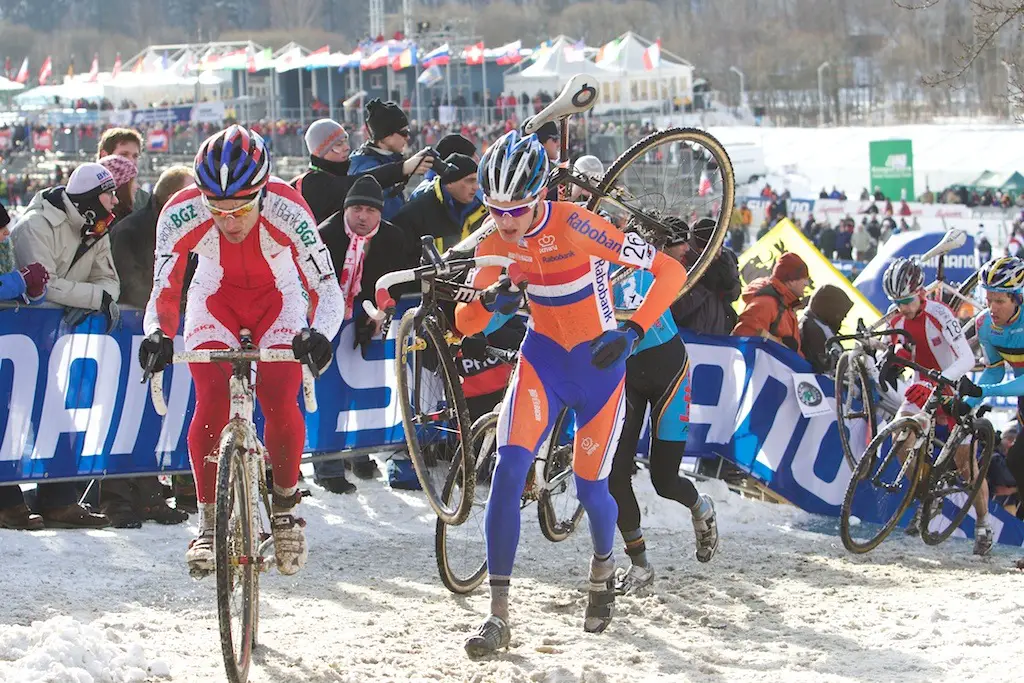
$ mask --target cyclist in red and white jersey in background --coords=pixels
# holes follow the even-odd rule
[[[203,142],[195,158],[196,186],[179,191],[161,211],[158,227],[153,289],[144,318],[145,338],[138,353],[141,366],[161,370],[173,359],[173,339],[178,330],[183,278],[190,253],[198,254],[198,266],[187,292],[184,337],[186,350],[238,348],[241,329],[246,328],[259,348],[289,348],[318,375],[332,360],[332,342],[343,320],[344,302],[329,253],[320,239],[312,213],[298,192],[270,173],[270,157],[261,136],[235,124]],[[305,433],[303,417],[297,403],[302,369],[295,363],[260,363],[257,367],[256,395],[265,417],[264,441],[273,465],[272,530],[278,569],[292,575],[304,565],[307,554],[303,520],[291,514],[300,497],[297,486]],[[217,445],[228,419],[230,364],[190,364],[197,401],[187,439],[199,504],[199,535],[190,545],[185,557],[191,570],[201,575],[214,569],[213,540]]]
[[[923,286],[924,274],[920,263],[915,259],[898,258],[892,262],[883,275],[883,291],[894,304],[889,313],[895,313],[889,327],[906,331],[913,341],[913,349],[900,344],[901,338],[894,339],[894,351],[897,356],[912,360],[925,367],[940,372],[943,377],[953,381],[958,380],[973,368],[975,360],[972,349],[954,312],[944,303],[926,298]],[[987,519],[988,487],[983,481],[982,488],[974,502],[977,518],[974,554],[984,555],[990,551],[993,543],[993,532]],[[906,389],[897,416],[916,415],[921,413],[934,387],[933,383],[915,373],[914,380]],[[962,474],[969,482],[972,476],[969,468],[970,446],[960,446],[953,457]],[[881,372],[881,384],[895,386],[901,367],[883,365]],[[907,530],[908,534],[915,535],[919,533],[921,511],[918,507]],[[951,430],[956,422],[940,409],[940,416],[944,415]],[[902,443],[893,448],[907,448]]]

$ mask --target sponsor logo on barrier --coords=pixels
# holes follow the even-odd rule
[[[823,395],[817,387],[807,382],[800,382],[797,386],[797,396],[799,401],[808,406],[815,407],[821,404],[823,400]]]

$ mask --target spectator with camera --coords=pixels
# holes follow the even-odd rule
[[[442,240],[446,248],[466,237],[480,226],[488,213],[480,195],[477,177],[477,164],[471,157],[458,153],[452,153],[445,161],[448,168],[431,181],[431,189],[414,197],[394,216],[393,221],[405,234],[408,240],[418,248],[421,238],[428,235]]]
[[[343,210],[347,194],[360,175],[350,175],[351,161],[351,149],[348,133],[342,125],[332,119],[320,119],[309,125],[304,136],[304,141],[309,154],[309,169],[292,180],[290,184],[300,192],[310,208],[318,224],[322,223],[334,214]],[[369,168],[366,172],[373,176],[383,188],[405,183],[409,177],[419,172],[425,161],[423,155],[415,155],[408,159],[391,161]]]
[[[411,135],[407,114],[393,102],[383,102],[379,99],[374,99],[367,103],[364,112],[364,121],[370,137],[351,157],[348,171],[349,175],[359,175],[389,163],[406,162],[404,155]],[[403,176],[395,182],[382,185],[384,196],[384,207],[382,214],[383,220],[391,220],[405,203],[404,189],[411,176],[424,174],[433,164],[434,151],[424,148],[411,157],[409,161],[416,160],[408,174],[403,167]]]

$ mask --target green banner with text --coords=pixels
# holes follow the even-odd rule
[[[902,199],[914,201],[913,157],[911,140],[881,140],[870,142],[870,174],[872,194],[879,188],[887,199],[895,201]]]

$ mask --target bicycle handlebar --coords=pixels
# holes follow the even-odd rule
[[[885,329],[887,330],[869,331],[865,330],[854,334],[844,335],[837,335],[829,338],[825,343],[826,352],[830,352],[832,346],[837,345],[844,341],[852,340],[865,341],[872,337],[895,336],[900,336],[904,338],[907,343],[913,344],[913,338],[907,331],[896,329]]]
[[[299,362],[291,349],[211,349],[174,353],[172,364],[188,363],[250,362]],[[150,389],[151,399],[158,415],[162,416],[166,415],[167,407],[163,391],[163,371],[151,373],[150,380]],[[302,367],[303,379],[303,395],[307,413],[317,412],[318,408],[312,371],[304,363]]]
[[[396,305],[388,290],[392,286],[418,280],[428,275],[436,277],[466,268],[490,267],[494,266],[503,268],[507,271],[515,262],[509,258],[495,255],[458,259],[387,273],[377,280],[375,297],[376,305],[368,300],[363,302],[363,307],[368,316],[377,321],[381,321],[388,315],[393,314]]]

